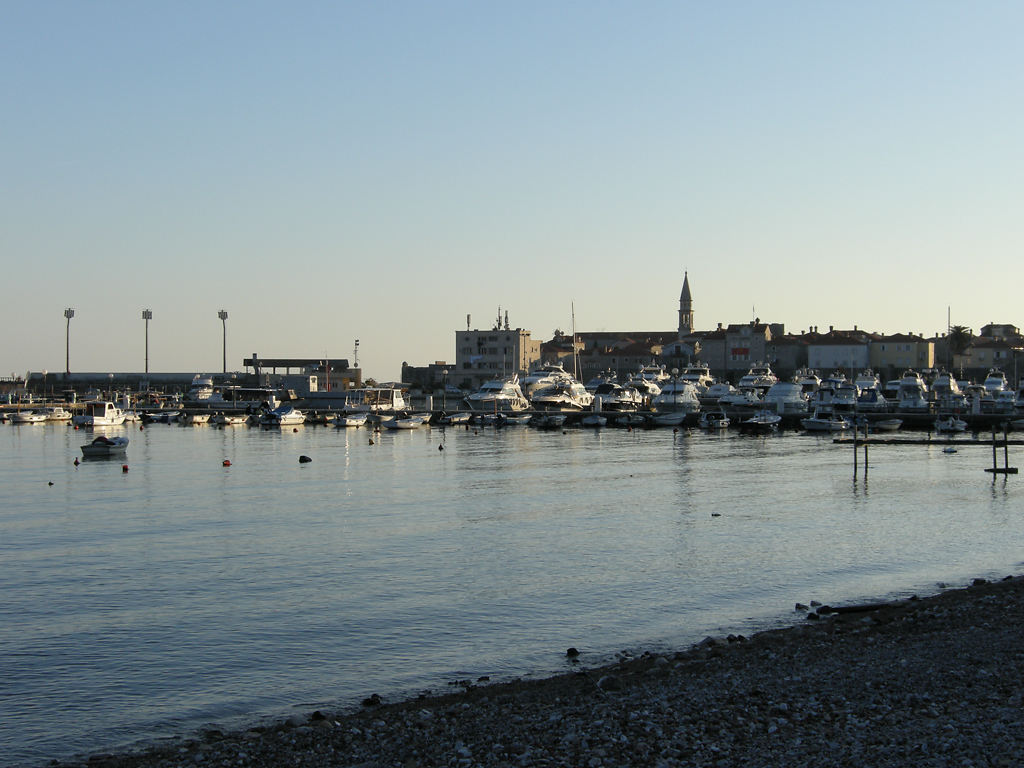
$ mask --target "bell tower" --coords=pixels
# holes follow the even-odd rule
[[[680,297],[678,335],[681,338],[693,332],[693,321],[694,317],[691,293],[688,281],[688,274],[684,271],[684,280]]]

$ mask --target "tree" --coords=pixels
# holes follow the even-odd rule
[[[974,338],[971,328],[963,326],[958,325],[950,327],[948,335],[948,342],[951,352],[955,355],[963,355],[973,342]]]
[[[951,357],[962,357],[964,354],[973,343],[974,338],[971,328],[959,325],[950,327],[947,338],[947,345]],[[961,358],[960,367],[962,376],[963,363]]]

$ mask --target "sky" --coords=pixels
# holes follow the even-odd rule
[[[1021,307],[1024,181],[1024,4],[1017,2],[600,2],[406,2],[142,0],[0,0],[0,288],[0,374],[64,370],[66,352],[72,371],[139,371],[145,366],[145,308],[149,308],[150,371],[219,372],[225,331],[229,370],[241,370],[244,357],[351,357],[356,338],[364,377],[398,380],[402,363],[454,362],[455,330],[491,327],[499,310],[541,340],[576,323],[576,330],[674,330],[684,272],[689,275],[698,330],[758,318],[797,333],[814,325],[930,335],[953,325],[1024,324]],[[63,311],[74,307],[69,337]]]

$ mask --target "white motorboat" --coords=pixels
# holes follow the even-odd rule
[[[334,419],[334,424],[336,428],[357,428],[365,425],[368,418],[368,412],[340,414]]]
[[[467,424],[472,419],[472,414],[467,412],[455,412],[457,413],[446,414],[442,415],[438,420],[440,424],[447,425]]]
[[[814,369],[801,369],[796,372],[794,377],[801,388],[802,393],[808,398],[817,390],[822,380]]]
[[[947,416],[941,416],[936,419],[934,426],[936,432],[941,433],[960,433],[966,431],[968,425],[966,421],[955,415],[949,415]]]
[[[751,416],[741,422],[740,427],[748,431],[763,432],[774,431],[782,421],[782,417],[778,413],[765,409],[756,412]]]
[[[635,426],[643,426],[646,422],[646,417],[642,414],[634,412],[630,412],[617,416],[615,419],[615,423],[621,426],[626,426],[630,427]]]
[[[124,455],[129,442],[128,438],[118,436],[114,437],[98,436],[91,442],[81,446],[81,450],[84,457],[103,457]]]
[[[869,428],[878,431],[885,431],[889,432],[899,430],[903,423],[901,419],[895,418],[889,418],[873,421],[869,421]]]
[[[882,392],[878,387],[867,387],[860,390],[857,400],[857,410],[864,411],[874,412],[887,410],[889,403]]]
[[[864,370],[854,378],[854,383],[859,391],[869,388],[874,388],[880,390],[882,385],[878,375],[871,369],[869,368]]]
[[[178,423],[182,425],[202,425],[207,424],[210,420],[211,414],[207,413],[191,412],[184,412],[179,415]]]
[[[997,393],[1006,389],[1009,387],[1005,374],[999,368],[993,368],[989,370],[983,385],[990,396],[995,397]]]
[[[716,404],[720,403],[721,398],[735,392],[735,388],[728,382],[717,382],[708,386],[707,390],[699,396],[701,401],[711,404]]]
[[[718,402],[720,406],[740,407],[763,406],[763,400],[758,390],[752,387],[740,387],[719,398]]]
[[[831,411],[818,409],[809,417],[801,419],[801,424],[805,430],[812,432],[829,432],[842,431],[850,428],[851,424],[847,419]]]
[[[560,428],[566,423],[566,414],[562,413],[547,413],[545,414],[539,414],[536,418],[531,421],[532,425],[543,428]]]
[[[73,422],[81,426],[103,427],[108,426],[119,426],[125,423],[125,412],[109,401],[96,400],[87,403],[85,412],[73,417]]]
[[[394,430],[404,430],[415,429],[423,425],[423,421],[420,417],[409,414],[402,413],[381,421],[381,426],[387,429]]]
[[[654,413],[651,417],[652,423],[661,426],[681,426],[690,412],[684,411],[666,411]]]
[[[143,423],[161,423],[166,424],[175,423],[178,419],[181,412],[177,410],[170,410],[163,409],[146,413],[143,417]]]
[[[304,424],[305,420],[305,415],[300,411],[289,405],[285,404],[272,409],[263,413],[260,418],[260,424],[267,426],[295,426]]]
[[[701,429],[710,430],[720,430],[727,429],[731,423],[729,418],[724,411],[705,411],[700,414],[698,421],[698,425]]]
[[[480,389],[472,393],[465,398],[466,405],[473,411],[494,413],[499,412],[510,412],[527,410],[530,404],[521,389],[517,374],[507,378],[498,378],[485,382]]]
[[[777,377],[772,371],[769,364],[762,362],[757,362],[751,366],[747,373],[741,378],[737,384],[737,388],[753,388],[764,392],[778,381]]]
[[[705,364],[696,363],[685,367],[678,375],[679,379],[693,384],[699,396],[715,383],[715,378],[711,375],[709,367]]]
[[[248,416],[244,414],[230,414],[221,412],[214,415],[211,419],[211,423],[221,426],[234,426],[245,425],[248,421]]]
[[[920,374],[912,370],[906,370],[900,380],[896,408],[900,412],[928,412],[929,404],[926,398],[928,390]]]
[[[934,396],[937,401],[956,395],[962,396],[963,393],[957,381],[953,375],[943,370],[939,372],[933,380],[931,386],[931,390]]]
[[[670,412],[695,413],[700,410],[700,402],[697,388],[692,381],[679,378],[674,378],[665,383],[660,393],[654,397],[651,403],[655,410],[661,413]]]
[[[520,426],[529,424],[532,418],[532,414],[526,413],[499,413],[497,414],[488,414],[484,416],[485,423],[492,423],[496,426]]]
[[[806,414],[808,410],[808,401],[800,382],[795,381],[779,381],[772,385],[763,396],[763,403],[765,407],[774,409],[781,414]]]
[[[601,384],[608,383],[617,383],[617,377],[614,371],[609,369],[595,376],[586,382],[585,388],[593,394]]]
[[[67,422],[72,419],[73,415],[70,411],[60,406],[56,406],[45,410],[42,412],[45,413],[47,421],[54,422]]]
[[[579,411],[591,406],[595,396],[587,390],[583,384],[571,377],[569,377],[543,387],[535,388],[530,398],[531,403],[535,409],[544,410]]]
[[[617,411],[633,411],[640,407],[642,399],[639,393],[635,388],[622,386],[612,382],[604,382],[598,386],[594,392],[595,403],[600,402],[600,410]]]
[[[520,383],[521,388],[526,396],[532,399],[535,392],[550,387],[556,383],[574,380],[573,376],[565,370],[562,363],[549,363],[541,364],[531,369]]]
[[[344,407],[346,413],[360,412],[377,413],[394,413],[405,409],[408,406],[401,389],[386,387],[374,387],[370,388],[354,389],[346,392]]]
[[[16,411],[9,414],[9,417],[12,424],[38,424],[47,422],[47,417],[45,413],[31,410],[25,411]]]
[[[201,404],[205,404],[213,398],[215,390],[212,377],[197,374],[194,378],[189,389],[183,396],[183,402],[190,405]]]
[[[857,405],[859,394],[859,388],[852,382],[844,380],[839,383],[835,389],[832,401],[832,406],[836,411],[845,412],[853,411]]]

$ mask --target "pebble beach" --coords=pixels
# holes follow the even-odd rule
[[[357,712],[317,711],[235,732],[212,731],[127,753],[98,755],[51,765],[126,768],[285,766],[382,768],[424,766],[588,766],[1015,766],[1024,762],[1024,578],[1014,576],[898,602],[851,606],[795,605],[793,626],[745,636],[712,637],[677,653],[622,654],[617,664],[588,668],[585,650],[567,649],[574,670],[548,679],[504,682],[463,681],[448,694],[390,703],[371,693]]]

